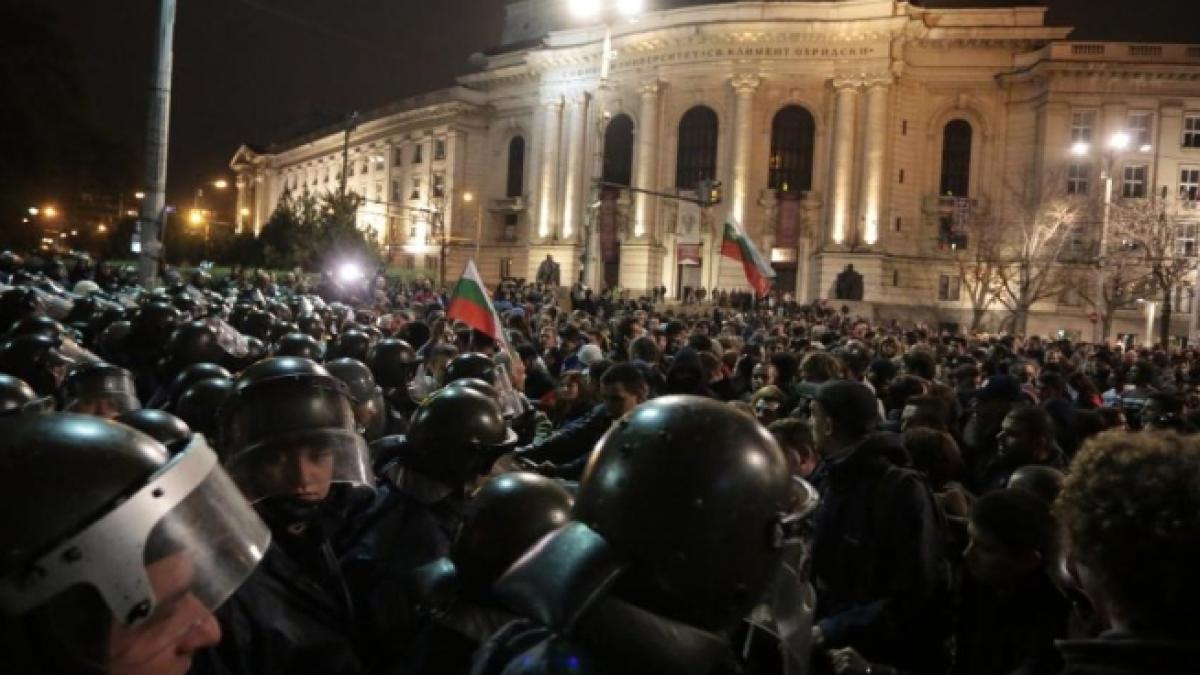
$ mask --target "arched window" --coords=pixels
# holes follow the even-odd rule
[[[769,188],[782,192],[796,192],[810,190],[812,185],[813,154],[815,133],[815,123],[811,114],[801,106],[790,105],[778,111],[774,117],[772,125],[771,147],[769,159]]]
[[[603,182],[627,186],[632,184],[633,136],[633,120],[627,115],[621,114],[614,117],[607,126],[604,138],[603,173]]]
[[[508,150],[506,197],[521,197],[524,192],[525,144],[523,136],[516,136],[511,139]]]
[[[956,119],[946,123],[943,133],[941,172],[939,196],[967,197],[969,193],[973,131],[971,126],[966,120]]]
[[[718,131],[718,117],[712,109],[705,106],[696,106],[687,111],[680,120],[676,165],[677,169],[676,188],[691,190],[696,189],[699,182],[715,178],[716,170]]]

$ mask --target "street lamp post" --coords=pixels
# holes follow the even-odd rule
[[[475,261],[477,265],[479,264],[482,235],[482,224],[481,213],[482,199],[476,201],[475,196],[472,192],[468,191],[463,194],[463,201],[469,204],[475,202]]]
[[[1112,309],[1105,301],[1106,281],[1105,260],[1107,249],[1107,240],[1111,211],[1113,187],[1113,170],[1119,157],[1129,148],[1131,137],[1127,131],[1118,131],[1111,134],[1105,149],[1099,153],[1101,161],[1101,179],[1104,183],[1102,215],[1098,237],[1096,282],[1096,302],[1098,307],[1104,302],[1103,311],[1095,325],[1093,338],[1096,344],[1106,339],[1106,324],[1110,323]],[[1072,154],[1079,156],[1089,156],[1091,151],[1091,144],[1086,142],[1077,142],[1072,147]],[[1139,149],[1143,152],[1150,150],[1146,145]]]
[[[571,13],[576,19],[587,22],[602,21],[604,29],[600,68],[595,100],[600,107],[604,106],[613,54],[612,43],[612,26],[619,17],[630,21],[645,10],[645,0],[566,0]],[[593,205],[599,202],[602,188],[601,181],[605,129],[608,118],[607,112],[602,110],[596,116],[596,128],[593,164],[593,181],[592,197],[589,201],[588,216],[584,221],[584,248],[578,281],[585,285],[592,276],[595,255],[598,247],[593,240],[597,234],[596,222],[599,212]]]

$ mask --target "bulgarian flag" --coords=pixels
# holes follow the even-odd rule
[[[448,318],[459,320],[490,337],[503,347],[507,348],[507,341],[501,322],[472,259],[468,261],[466,268],[452,291],[447,314]]]
[[[759,298],[767,295],[776,277],[773,269],[755,246],[746,233],[736,222],[729,221],[725,225],[723,238],[720,251],[722,256],[734,259],[741,263],[748,282],[755,290]]]

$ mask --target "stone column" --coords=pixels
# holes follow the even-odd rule
[[[540,173],[537,238],[542,239],[550,237],[554,232],[554,221],[557,209],[557,183],[559,163],[559,150],[561,134],[561,116],[563,105],[562,100],[557,98],[543,103],[544,120],[542,128],[541,159]]]
[[[853,151],[855,143],[856,110],[858,95],[857,82],[849,80],[835,80],[833,84],[835,91],[835,109],[831,143],[832,147],[829,209],[828,214],[828,235],[834,243],[841,244],[846,242],[849,232],[851,185],[854,173],[853,160]]]
[[[733,157],[730,216],[745,228],[746,224],[744,219],[746,208],[751,156],[752,135],[753,97],[760,81],[757,76],[748,74],[735,75],[731,82],[736,96],[732,158]]]
[[[566,175],[563,190],[563,205],[561,225],[561,238],[568,241],[572,240],[580,226],[582,196],[584,192],[582,180],[585,158],[588,101],[586,95],[580,94],[570,98],[567,103],[567,144]]]
[[[870,246],[878,243],[883,204],[888,97],[888,81],[882,78],[868,83],[866,100],[864,141],[862,155],[863,166],[859,196],[861,230],[859,239]]]
[[[234,233],[239,235],[243,233],[246,222],[246,214],[248,214],[247,181],[243,173],[239,173],[235,182],[237,191],[235,221],[236,225]]]
[[[639,119],[636,131],[636,162],[634,168],[634,187],[643,190],[654,190],[656,186],[656,177],[657,139],[659,103],[659,84],[656,80],[645,84],[640,88],[641,100]],[[642,238],[647,234],[652,216],[652,201],[649,195],[639,192],[634,194],[634,219],[632,234],[635,238]]]

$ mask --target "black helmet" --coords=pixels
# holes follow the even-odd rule
[[[16,287],[3,291],[0,295],[0,331],[5,331],[27,316],[45,313],[45,305],[36,291],[26,287]]]
[[[187,424],[179,418],[162,410],[148,409],[140,409],[124,413],[114,420],[143,432],[160,442],[173,454],[182,450],[191,439],[192,433]]]
[[[257,363],[268,355],[268,350],[265,344],[257,338],[247,336],[245,339],[246,351],[244,355],[240,357],[232,357],[229,361],[230,370],[240,371],[253,364]]]
[[[236,590],[266,553],[271,536],[217,462],[215,454],[199,438],[172,459],[162,444],[134,428],[93,417],[69,414],[13,415],[0,420],[0,532],[0,611],[26,624],[35,639],[29,641],[33,655],[47,670],[76,672],[133,657],[107,638],[114,626],[152,626],[167,649],[200,622],[213,621],[211,612]],[[189,571],[178,576],[167,595],[150,583],[151,569]],[[89,592],[68,592],[85,587]]]
[[[743,618],[759,599],[780,561],[783,517],[790,511],[793,493],[785,458],[772,436],[753,419],[711,399],[691,396],[668,396],[644,403],[610,429],[594,450],[577,494],[573,517],[598,533],[630,565],[616,583],[616,594],[641,608],[714,632],[723,632]]]
[[[283,337],[290,334],[299,332],[298,328],[295,323],[279,320],[273,326],[270,337],[272,342],[276,342]]]
[[[255,309],[248,312],[243,321],[240,329],[243,334],[268,342],[271,338],[271,333],[276,321],[275,316],[263,309]]]
[[[413,347],[402,339],[389,338],[378,341],[371,349],[366,362],[379,386],[389,389],[402,389],[407,387],[415,373],[419,359]]]
[[[343,358],[351,358],[363,362],[367,360],[371,344],[370,336],[358,329],[350,329],[342,333],[331,346],[328,355],[330,359]]]
[[[153,300],[141,307],[138,313],[132,320],[132,329],[130,337],[139,347],[155,351],[161,350],[167,343],[180,321],[179,311],[166,300]]]
[[[222,363],[229,357],[220,345],[218,330],[201,319],[182,324],[173,333],[167,346],[167,359],[164,364],[168,374],[177,373],[189,365],[201,363]]]
[[[4,372],[24,380],[41,396],[50,396],[55,394],[72,361],[60,351],[61,339],[39,334],[27,334],[14,337],[0,345],[0,372]]]
[[[73,412],[93,415],[110,419],[141,407],[137,394],[133,376],[128,370],[108,363],[91,363],[78,366],[70,370],[63,383],[61,393],[62,409],[67,412]]]
[[[506,425],[499,403],[481,393],[464,387],[447,387],[426,398],[413,414],[407,437],[414,449],[419,470],[450,485],[459,485],[489,471],[493,462],[516,444],[516,434]]]
[[[34,390],[25,382],[18,378],[7,374],[0,374],[0,416],[25,411],[34,403],[49,400],[38,396]]]
[[[199,433],[215,442],[218,436],[221,407],[234,390],[234,380],[218,377],[200,380],[190,385],[175,401],[172,412],[187,424],[194,432]]]
[[[310,359],[275,357],[250,365],[236,380],[234,390],[221,410],[220,449],[231,474],[252,501],[270,497],[295,497],[309,501],[325,498],[301,486],[279,480],[278,472],[263,470],[271,464],[313,450],[329,454],[331,463],[332,482],[360,486],[371,486],[368,450],[365,441],[356,431],[356,423],[346,385]]]
[[[370,441],[383,436],[386,428],[386,405],[384,401],[382,389],[377,385],[370,370],[362,362],[349,358],[340,358],[326,363],[325,367],[332,375],[346,384],[352,403],[359,430]]]
[[[449,384],[456,380],[466,378],[480,379],[492,385],[496,385],[497,377],[495,364],[491,357],[481,353],[471,352],[455,356],[447,366],[443,384]]]
[[[121,363],[126,359],[128,346],[127,342],[132,333],[132,325],[130,321],[120,320],[107,325],[95,340],[95,348],[98,355],[107,361],[117,363]]]
[[[168,388],[166,398],[160,402],[161,408],[172,412],[175,405],[183,394],[194,384],[202,380],[217,378],[231,381],[232,375],[226,368],[214,363],[194,363],[183,369],[174,379]]]
[[[533,473],[517,472],[492,477],[483,484],[466,504],[463,521],[450,553],[464,587],[476,593],[483,592],[523,554],[545,535],[567,523],[570,518],[572,498],[569,492],[554,480]]]
[[[52,337],[61,337],[66,332],[59,322],[48,316],[39,314],[25,316],[13,326],[8,333],[8,337],[27,334],[33,334],[46,335]]]
[[[307,334],[318,340],[324,339],[326,332],[326,327],[321,317],[313,313],[307,313],[299,316],[296,321],[299,331]]]
[[[275,356],[281,356],[305,358],[316,361],[321,360],[323,351],[320,341],[308,334],[300,332],[294,332],[281,337],[276,345]]]
[[[15,253],[6,249],[0,255],[0,273],[10,274],[22,268],[24,264],[23,259]]]

